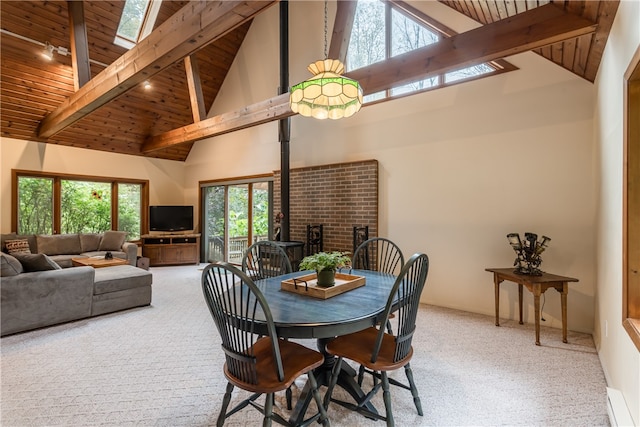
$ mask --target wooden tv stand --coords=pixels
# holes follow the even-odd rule
[[[160,234],[152,235],[150,234],[141,236],[142,242],[142,256],[149,258],[149,262],[150,266],[174,265],[185,264],[199,264],[200,240],[200,233],[196,234]]]

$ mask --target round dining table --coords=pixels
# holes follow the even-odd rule
[[[365,329],[378,323],[383,312],[391,289],[396,279],[395,276],[372,271],[355,269],[342,271],[351,275],[365,277],[364,285],[326,299],[317,298],[281,289],[281,281],[306,275],[314,272],[296,272],[285,275],[259,280],[256,284],[265,296],[272,314],[278,337],[290,339],[316,339],[318,350],[325,355],[325,363],[314,371],[319,385],[328,385],[336,358],[325,352],[326,343],[337,336],[344,335]],[[343,362],[337,384],[349,393],[357,402],[363,398],[364,393],[355,379],[356,371],[348,364]],[[302,391],[290,419],[291,423],[301,423],[312,397],[307,383]],[[376,413],[376,410],[369,402],[367,408]],[[261,325],[255,325],[259,333]]]

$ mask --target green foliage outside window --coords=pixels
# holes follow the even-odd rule
[[[136,240],[140,239],[141,221],[140,213],[142,208],[141,186],[137,184],[124,184],[118,183],[118,224],[117,229],[121,231],[127,231],[127,240]]]
[[[127,241],[140,239],[142,199],[142,184],[116,183],[118,190],[118,200],[112,198],[112,183],[61,179],[60,186],[60,234],[79,233],[100,233],[112,229],[112,203],[117,203],[118,223],[115,229],[127,232]],[[41,177],[18,176],[18,234],[53,234],[54,212],[53,207],[55,178]]]
[[[111,229],[111,188],[109,183],[101,183],[81,181],[72,181],[62,180],[61,217],[61,234],[78,233],[97,233],[106,231]]]
[[[19,181],[18,192],[18,232],[21,234],[51,234],[53,231],[53,178],[20,177]]]
[[[248,237],[249,224],[248,215],[248,185],[243,185],[228,186],[228,207],[229,211],[228,218],[228,231],[229,237]],[[205,216],[204,221],[207,236],[224,236],[225,230],[225,186],[212,186],[206,188],[205,203]],[[254,184],[253,195],[252,224],[254,237],[267,237],[269,233],[269,190],[257,188],[259,184]]]

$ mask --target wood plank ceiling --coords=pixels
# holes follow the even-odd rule
[[[529,0],[525,1],[511,0],[438,0],[441,2],[484,25],[499,21],[541,6],[550,3],[560,6],[569,12],[587,19],[598,24],[598,28],[594,34],[589,34],[533,50],[538,54],[589,81],[594,82],[605,46],[619,3],[618,1],[566,0]]]
[[[151,78],[152,90],[147,91],[137,86],[48,139],[38,137],[38,126],[44,118],[74,93],[74,80],[70,56],[55,55],[52,62],[46,63],[39,57],[43,47],[25,39],[50,43],[54,46],[71,47],[67,1],[0,1],[2,33],[0,37],[0,128],[1,136],[118,153],[185,161],[194,142],[173,145],[153,151],[142,151],[143,144],[151,137],[192,124],[194,120],[184,64],[181,60]],[[598,24],[596,32],[533,50],[539,54],[589,81],[594,81],[606,42],[618,5],[618,0],[554,0],[555,5]],[[84,8],[92,78],[125,53],[126,49],[112,44],[124,1],[85,1]],[[250,20],[196,53],[199,66],[204,105],[211,105],[250,26]],[[438,0],[444,4],[484,24],[490,24],[549,3],[545,0]],[[188,1],[163,1],[156,27],[186,5]]]
[[[39,138],[37,132],[39,122],[75,91],[70,56],[55,54],[52,62],[44,62],[41,57],[42,46],[5,33],[7,31],[43,43],[47,41],[54,46],[70,47],[69,21],[66,1],[1,1],[0,5],[2,32],[0,40],[1,128],[2,136],[119,153],[141,155],[140,147],[148,136],[178,128],[193,122],[185,70],[184,61],[177,61],[173,66],[149,79],[153,89],[147,91],[140,85],[49,139]],[[91,61],[91,73],[94,77],[128,50],[113,43],[124,1],[84,1],[84,10]],[[205,105],[211,105],[250,26],[250,22],[239,27],[197,53],[202,88]],[[184,161],[193,144],[183,144],[150,153],[149,157]],[[156,27],[183,7],[188,1],[164,1],[159,12]]]

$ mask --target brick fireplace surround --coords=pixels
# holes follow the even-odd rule
[[[351,253],[353,249],[353,227],[369,226],[369,238],[378,236],[378,160],[363,161],[290,169],[290,240],[306,242],[306,224],[323,224],[324,251],[338,250]],[[280,211],[281,179],[280,171],[274,171],[274,216]]]

